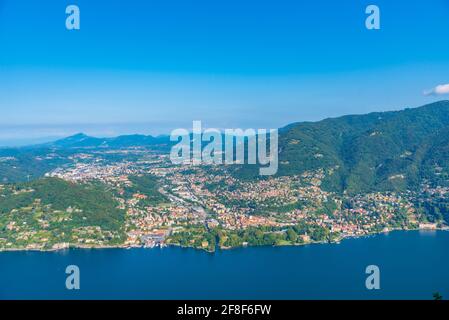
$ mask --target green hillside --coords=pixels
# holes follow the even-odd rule
[[[0,236],[5,242],[9,241],[20,247],[32,243],[44,243],[47,248],[57,243],[86,244],[93,242],[104,244],[117,244],[123,241],[124,234],[123,225],[125,217],[124,210],[117,209],[118,202],[113,199],[111,194],[105,190],[104,186],[99,184],[76,184],[53,178],[47,178],[25,183],[10,185],[1,185],[0,190]],[[18,234],[22,234],[22,238],[18,239]]]
[[[295,123],[280,129],[279,142],[279,166],[278,175],[295,175],[309,170],[326,169],[327,174],[323,184],[325,190],[340,192],[346,191],[351,194],[375,191],[391,191],[417,187],[424,177],[435,181],[447,176],[449,168],[449,101],[440,101],[423,107],[392,112],[371,113],[364,115],[351,115],[314,122]],[[233,168],[236,175],[245,178],[256,178],[259,172],[255,166],[248,166],[244,168]],[[436,176],[435,168],[440,171]]]
[[[327,177],[323,185],[329,189],[357,193],[378,190],[398,190],[416,187],[423,177],[436,178],[431,173],[431,167],[437,165],[447,169],[449,165],[449,156],[447,152],[449,145],[449,101],[442,101],[418,108],[395,112],[375,113],[324,120],[316,123],[298,123],[285,128],[280,140],[280,175],[289,175],[316,168],[336,168],[335,172]]]

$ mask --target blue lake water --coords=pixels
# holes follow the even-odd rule
[[[196,250],[173,247],[158,249],[131,249],[71,250],[59,252],[0,252],[0,299],[224,299],[431,299],[434,292],[439,291],[445,298],[449,298],[449,231],[411,231],[385,234],[364,238],[346,240],[339,244],[329,244],[294,247],[269,247],[243,248],[221,251],[212,254]],[[69,265],[77,265],[80,269],[81,288],[77,291],[70,291],[65,288],[65,268]],[[365,287],[365,268],[369,265],[377,265],[380,269],[380,290],[369,291]]]

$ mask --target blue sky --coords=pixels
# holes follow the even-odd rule
[[[292,122],[314,120],[346,114],[398,109],[417,106],[449,97],[444,95],[423,95],[424,91],[449,82],[449,0],[412,1],[304,0],[173,0],[145,1],[139,0],[113,1],[96,0],[46,1],[0,0],[0,140],[62,136],[81,131],[100,136],[139,132],[155,134],[166,133],[177,127],[190,127],[193,120],[202,120],[205,126],[223,128],[276,128]],[[68,31],[65,27],[65,7],[70,4],[78,5],[81,12],[81,31]],[[365,25],[365,8],[370,4],[378,5],[381,11],[381,30],[366,30]]]

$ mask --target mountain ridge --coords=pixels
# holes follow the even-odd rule
[[[360,115],[349,115],[333,118],[328,118],[315,122],[298,122],[287,125],[279,129],[279,165],[278,176],[300,175],[306,171],[323,169],[327,175],[322,184],[323,189],[338,192],[361,193],[376,191],[391,191],[417,188],[425,180],[441,183],[447,183],[449,175],[449,100],[443,100],[415,108],[408,108],[398,111],[376,112]],[[0,154],[5,157],[13,156],[18,158],[36,154],[37,150],[51,149],[67,150],[105,148],[147,147],[166,152],[175,142],[171,142],[169,136],[149,136],[138,134],[104,138],[93,137],[79,133],[53,142],[25,148],[1,149]],[[257,164],[231,167],[232,174],[244,179],[259,179]],[[40,168],[39,161],[33,161],[33,168]],[[9,166],[4,168],[4,172],[10,172]],[[17,166],[18,170],[24,166]],[[25,164],[29,162],[20,160]]]
[[[321,168],[334,169],[333,176],[325,181],[325,186],[332,190],[337,189],[341,191],[358,192],[366,192],[376,190],[394,190],[415,187],[418,179],[429,174],[430,166],[437,164],[449,168],[449,157],[440,156],[439,161],[432,159],[434,154],[428,150],[445,148],[449,143],[449,139],[441,139],[440,134],[449,132],[449,100],[443,100],[416,108],[408,108],[400,111],[378,112],[363,115],[347,116],[326,119],[315,123],[298,123],[290,125],[280,137],[280,175],[290,175]],[[440,141],[440,146],[435,146],[436,141]],[[404,178],[399,177],[404,174]]]
[[[77,133],[77,134],[51,142],[43,145],[47,147],[66,148],[95,148],[100,147],[109,148],[128,147],[151,146],[165,144],[169,144],[169,136],[161,135],[155,137],[150,135],[137,134],[123,135],[117,136],[115,137],[101,138],[89,136],[83,133]]]

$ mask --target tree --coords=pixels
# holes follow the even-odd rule
[[[291,241],[292,242],[296,242],[298,237],[294,230],[291,228],[290,227],[287,231],[287,240]]]
[[[434,293],[433,296],[434,300],[441,300],[443,299],[442,295],[438,292]]]

